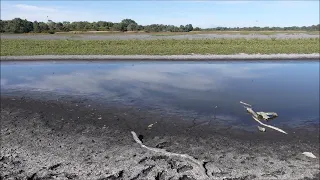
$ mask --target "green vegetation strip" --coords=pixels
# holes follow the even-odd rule
[[[293,54],[300,54],[319,53],[319,49],[320,45],[319,38],[312,38],[308,39],[233,39],[187,40],[176,40],[172,39],[160,40],[17,40],[1,39],[1,56],[43,55],[182,55],[194,53],[197,54],[210,54],[225,55],[242,53],[251,54],[275,54],[280,53]]]

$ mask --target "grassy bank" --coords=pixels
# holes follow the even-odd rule
[[[319,38],[312,38],[308,39],[224,39],[202,40],[175,40],[173,39],[159,40],[81,40],[19,40],[1,39],[1,56],[39,55],[137,55],[181,55],[194,53],[197,54],[236,54],[240,53],[253,54],[270,54],[283,53],[290,54],[295,53],[300,54],[319,53],[319,47],[320,45]]]
[[[168,36],[181,35],[200,34],[216,34],[227,35],[229,34],[234,35],[238,34],[243,35],[249,35],[253,34],[260,35],[269,35],[284,34],[288,35],[301,34],[315,35],[319,35],[320,33],[319,31],[192,31],[190,32],[166,32],[148,33],[151,34],[153,36]]]
[[[230,35],[228,34],[234,35],[238,34],[243,35],[249,35],[253,34],[260,35],[269,35],[284,34],[289,35],[300,34],[315,35],[319,35],[320,31],[200,31],[180,32],[155,32],[135,31],[129,31],[125,32],[115,31],[70,31],[68,32],[56,32],[55,35],[71,35],[76,34],[89,35],[93,35],[97,34],[102,35],[132,35],[141,34],[155,36],[168,36],[183,35],[187,35],[208,34],[213,34]],[[25,33],[22,35],[45,35],[49,33],[47,33]],[[0,33],[3,34],[15,35],[17,34],[4,33]]]

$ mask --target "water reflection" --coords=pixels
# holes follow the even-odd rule
[[[123,102],[134,102],[136,106],[143,105],[161,107],[165,109],[175,110],[212,115],[214,106],[218,106],[217,112],[222,116],[229,116],[228,119],[248,119],[249,117],[239,103],[241,100],[253,104],[257,111],[276,111],[283,120],[274,123],[300,123],[304,121],[319,121],[319,62],[297,63],[247,63],[243,62],[231,63],[176,63],[163,62],[155,63],[122,62],[68,63],[47,63],[43,62],[31,63],[13,63],[1,63],[1,87],[2,91],[13,89],[59,92],[70,94],[94,95],[98,96],[105,101],[116,100]]]

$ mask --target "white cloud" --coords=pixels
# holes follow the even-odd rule
[[[130,18],[143,25],[154,24],[162,24],[183,25],[191,23],[195,27],[206,28],[220,26],[232,27],[255,26],[288,26],[295,25],[299,26],[304,25],[316,24],[320,19],[312,14],[319,14],[319,10],[316,12],[313,10],[303,13],[304,9],[310,9],[310,7],[318,7],[320,3],[313,1],[240,1],[242,0],[227,1],[193,0],[189,10],[180,10],[178,5],[170,7],[173,10],[168,11],[164,17],[163,12],[167,11],[154,11],[148,16],[138,10],[131,10],[132,13],[113,10],[108,10],[108,3],[97,8],[96,5],[91,6],[78,4],[66,5],[59,4],[52,5],[52,3],[44,5],[28,3],[19,3],[5,1],[1,1],[1,19],[8,20],[19,17],[31,21],[48,21],[48,19],[58,22],[67,21],[90,21],[88,22],[103,20],[118,22],[125,18]],[[223,7],[223,11],[213,11],[205,10],[200,6],[209,7]],[[261,8],[262,12],[257,16],[255,11],[250,10],[250,6],[256,7],[253,9]],[[281,14],[280,18],[275,18],[275,14],[281,13],[284,8],[288,12]],[[196,2],[201,5],[195,6]],[[247,9],[244,14],[243,9]],[[190,11],[195,12],[190,14]],[[170,16],[168,17],[169,12]]]
[[[23,4],[17,4],[13,6],[19,9],[19,10],[26,11],[33,11],[31,12],[35,11],[50,12],[57,12],[57,9],[53,8],[45,7],[36,6]]]
[[[129,84],[135,86],[135,88],[129,88],[130,93],[140,97],[140,91],[149,90],[173,93],[178,89],[182,89],[196,91],[202,91],[222,89],[227,85],[225,80],[229,78],[236,79],[251,79],[258,78],[264,75],[268,75],[267,69],[278,67],[282,65],[272,64],[267,64],[246,66],[236,65],[232,66],[225,64],[217,64],[213,66],[209,66],[206,64],[186,64],[182,66],[169,64],[171,65],[157,65],[157,67],[150,65],[135,66],[134,68],[130,67],[125,67],[108,71],[90,71],[72,72],[68,74],[58,75],[59,74],[43,76],[41,79],[23,78],[25,83],[13,85],[12,87],[20,87],[41,89],[46,90],[67,89],[75,92],[88,93],[99,93],[103,92],[104,94],[115,95],[117,92],[113,89],[121,89]],[[257,72],[266,70],[263,74]]]
[[[18,17],[24,19],[31,21],[41,21],[45,22],[49,19],[56,22],[69,21],[95,21],[103,19],[101,14],[97,12],[93,13],[89,11],[83,11],[79,14],[79,10],[73,9],[57,6],[38,6],[26,4],[11,4],[1,3],[1,19],[6,20],[10,20]],[[103,17],[108,17],[108,19],[114,19],[116,18],[104,12]]]

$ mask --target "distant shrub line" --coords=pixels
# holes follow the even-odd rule
[[[299,26],[285,27],[231,27],[221,27],[201,29],[202,28],[196,27],[194,28],[192,24],[183,25],[177,26],[172,25],[156,24],[147,25],[143,26],[131,19],[123,19],[121,22],[117,23],[107,21],[89,22],[85,21],[71,22],[66,21],[60,22],[53,22],[52,20],[48,20],[48,22],[40,22],[34,21],[34,22],[19,18],[15,18],[11,20],[0,20],[0,33],[31,33],[29,32],[37,33],[48,33],[52,34],[56,32],[83,31],[119,31],[123,32],[128,31],[160,32],[179,32],[202,31],[320,31],[320,24],[316,25],[297,27]]]

